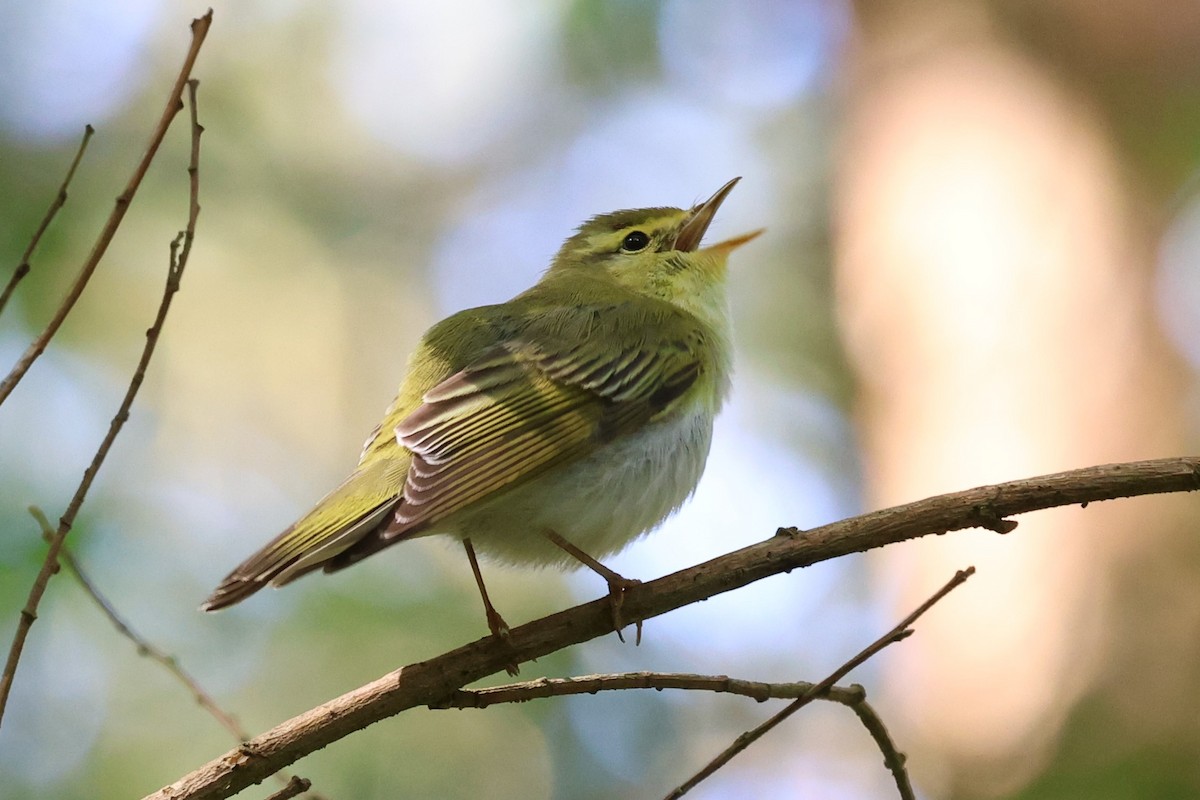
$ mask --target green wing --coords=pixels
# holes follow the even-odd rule
[[[377,528],[388,523],[388,514],[398,501],[402,474],[395,474],[396,464],[381,460],[360,466],[349,478],[320,501],[305,515],[232,571],[214,591],[200,608],[208,611],[220,609],[238,602],[267,584],[282,585],[325,563],[352,547]]]
[[[706,370],[704,330],[693,318],[667,307],[632,317],[614,304],[588,309],[562,303],[523,318],[533,321],[522,326],[510,315],[489,315],[486,308],[459,313],[433,328],[423,344],[429,357],[413,361],[422,366],[411,373],[378,434],[369,437],[356,472],[302,518],[231,572],[202,607],[210,611],[237,602],[269,582],[278,586],[320,566],[329,572],[348,566],[407,535],[411,535],[466,506],[531,479],[558,464],[574,459],[670,410]],[[478,355],[456,372],[451,355],[466,337],[473,344],[502,339],[504,344],[474,349]]]
[[[670,408],[695,382],[702,370],[699,332],[695,335],[664,341],[603,342],[605,337],[590,337],[574,345],[523,337],[494,348],[474,363],[427,391],[420,406],[395,427],[396,439],[414,455],[392,526],[384,537],[388,539],[414,532],[468,505],[533,478],[560,463],[582,457],[599,445],[637,428]]]

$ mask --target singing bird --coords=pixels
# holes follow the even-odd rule
[[[503,638],[508,628],[487,597],[475,550],[507,563],[562,566],[586,564],[608,580],[618,632],[622,591],[631,583],[598,562],[657,526],[692,494],[705,466],[715,417],[729,389],[731,365],[730,325],[725,288],[727,256],[761,230],[701,248],[700,244],[714,216],[739,179],[732,179],[705,201],[690,208],[646,208],[599,215],[584,223],[563,245],[538,283],[508,302],[460,311],[430,328],[413,353],[397,397],[366,442],[354,472],[314,508],[234,569],[201,607],[209,612],[237,603],[266,585],[281,586],[313,570],[337,571],[397,542],[438,533],[461,540],[481,593],[490,631]]]

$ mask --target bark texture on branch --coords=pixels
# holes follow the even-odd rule
[[[786,528],[767,540],[627,590],[623,610],[627,620],[647,619],[776,574],[842,556],[924,536],[977,527],[1008,533],[1017,525],[1008,516],[1049,508],[1150,494],[1200,490],[1200,457],[1182,457],[1093,467],[972,489],[865,514],[804,532]],[[366,726],[416,706],[445,704],[458,688],[504,669],[506,664],[534,659],[612,631],[611,610],[607,596],[512,629],[509,649],[488,637],[424,662],[411,664],[286,721],[149,796],[146,800],[207,800],[228,797],[314,751]]]

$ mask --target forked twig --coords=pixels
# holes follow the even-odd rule
[[[787,699],[805,697],[818,686],[810,682],[768,683],[718,676],[677,673],[634,672],[615,674],[604,674],[554,679],[547,678],[474,690],[459,690],[444,701],[430,705],[432,709],[482,709],[500,703],[519,703],[542,698],[596,693],[601,691],[635,689],[680,689],[735,694],[763,702],[769,699]],[[912,793],[906,776],[904,756],[898,751],[879,715],[866,700],[865,690],[859,684],[832,686],[812,698],[845,705],[854,711],[883,754],[885,765],[892,773],[903,798],[912,798]]]
[[[913,633],[911,626],[919,617],[951,591],[967,580],[976,571],[973,566],[957,572],[954,577],[896,626],[841,666],[809,691],[753,730],[743,733],[725,750],[686,781],[666,796],[667,800],[681,797],[737,755],[793,714],[828,691],[847,674],[890,644],[903,640]],[[913,800],[914,796],[903,765],[903,759],[894,749],[892,754],[885,752],[885,758],[896,780],[901,797],[907,800]],[[880,729],[883,724],[872,711]]]
[[[81,161],[88,144],[94,132],[94,128],[89,124],[85,126],[85,131],[78,149],[58,192],[31,239],[18,264],[5,287],[0,293],[0,313],[2,313],[20,281],[32,270],[30,260],[43,235],[60,209],[64,206],[68,196],[67,189]]]
[[[146,343],[125,395],[107,433],[96,452],[60,521],[21,614],[0,680],[0,720],[1,724],[16,671],[29,631],[37,617],[37,609],[51,576],[59,570],[58,560],[65,539],[100,468],[129,415],[130,409],[144,379],[147,368],[156,346],[174,295],[179,289],[181,277],[191,251],[199,211],[198,184],[199,139],[203,129],[197,121],[195,92],[197,81],[188,81],[192,115],[192,144],[189,168],[189,189],[190,203],[187,227],[171,244],[168,274],[164,291],[153,325],[146,332]],[[194,45],[184,72],[189,69],[198,43]],[[207,22],[202,26],[197,25],[198,20],[193,22],[193,30],[200,26],[207,31]],[[197,41],[202,40],[202,33],[196,33]],[[202,20],[211,20],[211,12]]]
[[[152,135],[147,149],[124,190],[116,199],[113,210],[70,289],[44,330],[29,346],[0,384],[0,405],[4,402],[35,361],[44,351],[81,295],[119,227],[132,200],[172,121],[183,105],[182,94],[202,44],[211,25],[213,13],[211,9],[205,15],[191,21],[192,41],[181,70],[172,89],[163,113]]]

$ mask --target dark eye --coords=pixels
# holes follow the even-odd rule
[[[621,250],[625,252],[637,252],[642,250],[650,244],[650,237],[645,233],[641,231],[633,231],[625,236],[621,244]]]

